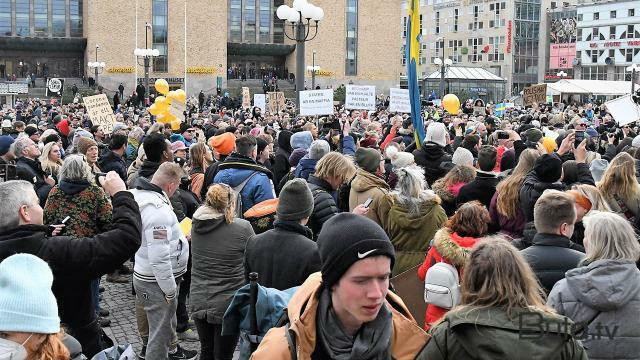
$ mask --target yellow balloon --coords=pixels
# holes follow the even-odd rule
[[[166,104],[167,100],[167,98],[163,96],[158,96],[155,100],[154,104],[160,104],[158,105]]]
[[[170,123],[170,121],[171,120],[167,119],[166,114],[169,114],[166,112],[161,112],[163,113],[159,113],[156,118],[157,122],[165,124],[168,123]]]
[[[166,96],[168,98],[166,99],[177,100],[177,91],[173,90],[171,92],[170,90]]]
[[[442,104],[445,110],[451,114],[458,114],[458,113],[460,109],[460,101],[456,95],[454,94],[448,94],[444,96],[442,100]]]
[[[172,121],[171,122],[171,129],[175,131],[180,129],[181,121],[177,119],[176,119]]]
[[[154,103],[149,108],[149,113],[155,116],[156,116],[161,113],[161,109]]]
[[[177,99],[177,100],[181,102],[182,103],[186,103],[186,93],[184,90],[180,89],[178,89],[177,91],[176,89]]]
[[[168,82],[164,79],[157,79],[154,84],[156,91],[164,95],[166,95],[169,91],[169,86]]]

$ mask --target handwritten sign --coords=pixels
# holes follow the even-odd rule
[[[300,91],[300,115],[304,116],[323,115],[328,115],[333,114],[333,90],[330,89],[326,90],[318,90]]]
[[[408,89],[390,88],[390,94],[389,111],[392,112],[407,113],[411,113],[411,109],[409,91]]]
[[[547,84],[540,84],[538,85],[534,85],[524,88],[523,92],[524,104],[526,106],[533,105],[534,103],[541,104],[546,102]]]
[[[264,94],[254,94],[254,106],[260,108],[263,114],[264,113],[266,112],[266,95]]]
[[[375,101],[375,86],[370,86],[346,85],[345,109],[372,110],[376,110]]]
[[[245,109],[250,108],[251,106],[251,104],[250,91],[248,87],[242,87],[242,108]]]
[[[185,116],[184,112],[186,111],[186,104],[176,100],[173,100],[169,109],[171,114],[172,114],[182,122],[185,121]]]
[[[271,114],[275,114],[285,109],[286,106],[285,101],[285,97],[283,92],[267,92],[267,111]]]
[[[113,110],[109,102],[106,94],[100,94],[94,96],[84,97],[83,102],[89,117],[93,124],[102,126],[105,134],[109,134],[112,132],[114,123],[116,122],[116,118],[113,112]]]

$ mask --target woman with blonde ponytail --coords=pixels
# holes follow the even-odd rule
[[[244,285],[244,270],[243,263],[245,247],[249,238],[255,234],[249,222],[235,217],[236,194],[230,186],[221,183],[210,186],[206,194],[203,205],[197,209],[193,217],[192,238],[192,269],[190,293],[190,312],[197,328],[201,345],[200,360],[217,359],[232,359],[238,338],[234,336],[222,336],[222,318],[235,292]]]

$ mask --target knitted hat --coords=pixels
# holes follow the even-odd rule
[[[364,170],[371,173],[375,173],[378,168],[379,168],[381,159],[381,154],[378,150],[371,148],[364,148],[360,147],[362,148],[358,148],[355,154],[355,160],[358,166]]]
[[[26,254],[17,254],[9,257],[0,263],[0,332],[23,332],[43,334],[54,334],[60,331],[60,322],[56,299],[51,289],[53,278],[52,272],[47,263],[34,255]]]
[[[542,139],[542,143],[545,148],[545,149],[547,152],[549,154],[553,152],[557,149],[557,145],[555,140],[549,137],[543,137]]]
[[[442,123],[434,122],[428,126],[425,138],[425,142],[432,142],[442,147],[446,147],[446,135],[447,131],[445,125]]]
[[[338,282],[345,272],[356,262],[368,257],[384,255],[391,259],[391,270],[395,261],[395,250],[385,231],[374,221],[362,216],[349,213],[341,213],[332,217],[323,225],[318,237],[317,243],[322,263],[321,272],[324,286],[329,289]]]
[[[171,150],[174,154],[176,151],[183,150],[187,150],[187,148],[183,142],[181,141],[176,141],[171,143]]]
[[[313,141],[313,137],[310,131],[300,131],[302,132],[297,132],[292,135],[290,141],[292,149],[302,148],[303,149],[308,149]]]
[[[452,157],[452,163],[456,165],[463,165],[471,167],[475,166],[474,165],[474,158],[472,153],[467,149],[461,146],[459,146],[454,153]]]
[[[401,168],[409,166],[415,164],[415,159],[412,153],[404,152],[400,151],[397,147],[393,146],[389,146],[385,148],[385,152],[386,156],[390,159],[393,167],[397,168]]]
[[[209,140],[209,145],[217,152],[222,155],[229,155],[235,148],[235,143],[236,139],[234,134],[230,133],[223,133],[223,134],[212,137]]]
[[[325,140],[316,140],[314,141],[313,141],[309,149],[309,158],[315,160],[319,160],[325,155],[330,152],[330,147],[329,143]]]
[[[553,183],[559,180],[561,176],[562,172],[562,161],[557,154],[553,153],[551,154],[544,154],[537,159],[534,165],[534,170],[540,182],[549,183]]]
[[[636,136],[632,141],[632,145],[633,147],[640,148],[640,135]]]
[[[590,167],[590,171],[595,182],[599,182],[602,178],[609,165],[609,162],[605,159],[595,159],[591,162]]]
[[[311,216],[314,206],[313,196],[305,180],[297,178],[287,182],[280,192],[279,196],[279,200],[276,211],[276,214],[279,220],[298,221]]]
[[[172,143],[179,141],[184,143],[185,142],[185,138],[180,134],[172,134],[171,136],[170,134],[169,141]]]
[[[2,135],[4,136],[0,136],[0,156],[4,156],[9,150],[11,146],[14,141],[13,137],[12,137],[8,135]]]
[[[89,148],[93,146],[97,146],[97,144],[93,139],[86,137],[82,137],[78,139],[77,148],[77,152],[81,154],[85,154],[85,156]]]
[[[540,141],[540,140],[543,136],[543,134],[540,130],[532,128],[532,129],[527,130],[525,135],[526,137],[526,141],[531,144],[534,144]]]

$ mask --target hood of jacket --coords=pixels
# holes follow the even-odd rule
[[[37,255],[46,239],[47,226],[27,224],[28,225],[22,225],[7,231],[0,232],[0,260],[4,259],[12,255],[19,253],[25,253]]]
[[[278,135],[278,148],[281,149],[290,154],[292,150],[290,142],[291,136],[294,134],[291,132],[286,130],[282,130]]]
[[[307,155],[300,160],[298,165],[301,169],[302,170],[314,170],[318,160],[314,159],[310,159]]]
[[[157,162],[153,162],[148,160],[144,160],[138,172],[139,176],[148,179],[150,179],[157,170],[161,164],[161,163]]]
[[[351,184],[351,189],[360,192],[364,192],[373,188],[380,188],[388,190],[389,186],[384,180],[373,174],[361,169],[358,169],[356,175]]]
[[[640,290],[640,271],[636,266],[635,262],[622,260],[613,260],[605,259],[595,261],[589,265],[576,268],[568,271],[565,276],[568,287],[580,302],[592,308],[602,311],[610,311],[622,307],[631,300],[637,297]]]
[[[471,247],[479,240],[472,237],[464,237],[460,236],[456,233],[451,233],[449,229],[443,228],[436,232],[433,245],[441,256],[447,260],[452,265],[457,266],[455,267],[463,266],[465,262],[468,258],[471,251]]]
[[[238,170],[245,174],[246,174],[236,185],[228,184],[233,187],[242,182],[247,177],[252,173],[256,171],[261,172],[268,176],[270,180],[274,178],[272,172],[262,165],[258,164],[255,160],[246,156],[236,153],[232,153],[231,155],[227,156],[223,162],[218,165],[218,171],[221,172],[227,170]]]
[[[388,213],[389,221],[406,231],[413,231],[421,229],[423,227],[426,220],[434,217],[433,211],[440,202],[437,196],[433,192],[429,191],[432,197],[428,199],[420,204],[419,213],[411,213],[408,208],[399,204],[397,201],[394,201]]]
[[[431,161],[435,161],[439,159],[444,155],[445,155],[445,149],[442,147],[434,143],[426,143],[421,149],[423,157],[427,160]]]
[[[204,205],[197,209],[193,216],[192,231],[198,234],[205,234],[209,233],[213,231],[217,228],[225,223],[225,219],[223,214],[208,206]]]
[[[87,188],[92,185],[86,180],[69,180],[63,179],[65,180],[61,180],[58,186],[65,194],[70,195],[78,194]]]

